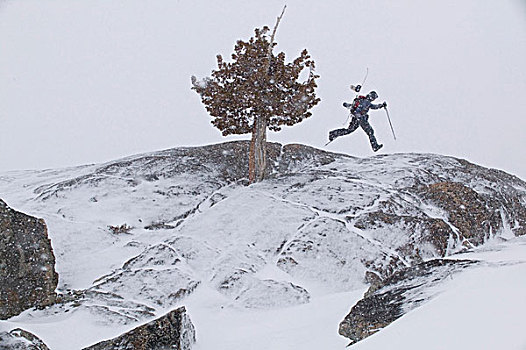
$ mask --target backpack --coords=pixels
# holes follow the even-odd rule
[[[353,104],[351,108],[351,113],[354,114],[357,112],[359,113],[357,114],[361,114],[361,107],[362,102],[366,99],[366,96],[361,96],[363,95],[356,97],[353,102]]]

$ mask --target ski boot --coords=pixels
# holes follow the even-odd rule
[[[372,148],[374,152],[376,152],[382,148],[383,146],[383,144],[374,144],[376,145],[372,145]]]
[[[329,142],[331,142],[338,137],[336,136],[334,131],[335,130],[329,132]]]

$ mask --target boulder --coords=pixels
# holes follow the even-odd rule
[[[189,317],[184,306],[170,312],[164,316],[134,329],[113,339],[101,342],[86,348],[83,350],[122,350],[126,349],[143,350],[159,350],[163,349],[190,350],[195,342],[195,329]]]
[[[56,296],[55,292],[58,282],[58,275],[55,270],[55,259],[48,234],[46,225],[43,219],[38,219],[10,208],[4,201],[0,200],[0,319],[6,319],[18,314],[27,309],[35,307],[41,308],[54,303]]]
[[[49,348],[45,345],[43,341],[31,333],[22,329],[17,328],[9,332],[0,332],[0,349],[19,350],[49,350]]]
[[[339,325],[339,334],[350,339],[353,344],[379,331],[408,312],[416,308],[440,293],[441,286],[447,278],[467,267],[476,265],[476,261],[464,260],[435,259],[401,270],[384,280],[373,283],[362,299],[354,305],[349,313]]]

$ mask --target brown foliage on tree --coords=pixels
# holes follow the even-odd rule
[[[279,131],[283,125],[291,126],[311,116],[309,110],[321,100],[315,94],[316,80],[319,76],[314,73],[315,64],[305,49],[290,63],[285,63],[285,54],[281,52],[275,56],[271,51],[275,47],[274,35],[280,20],[280,15],[269,41],[268,33],[270,29],[266,26],[261,29],[255,29],[255,35],[246,42],[240,40],[236,43],[232,57],[232,62],[226,62],[221,55],[217,56],[218,69],[211,72],[211,76],[199,81],[192,76],[192,87],[200,96],[207,110],[214,119],[211,123],[220,130],[223,135],[252,133],[249,161],[249,178],[251,183],[263,179],[266,166],[266,130]],[[305,80],[300,81],[300,74],[304,69],[308,69],[308,75]]]

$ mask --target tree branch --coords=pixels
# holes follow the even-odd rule
[[[272,54],[273,45],[276,32],[280,22],[284,14],[286,8],[285,4],[284,7],[280,16],[278,17],[277,18],[275,26],[274,26],[267,54],[267,59],[266,66],[267,64],[266,68],[265,66],[267,73],[270,68],[270,61]]]

